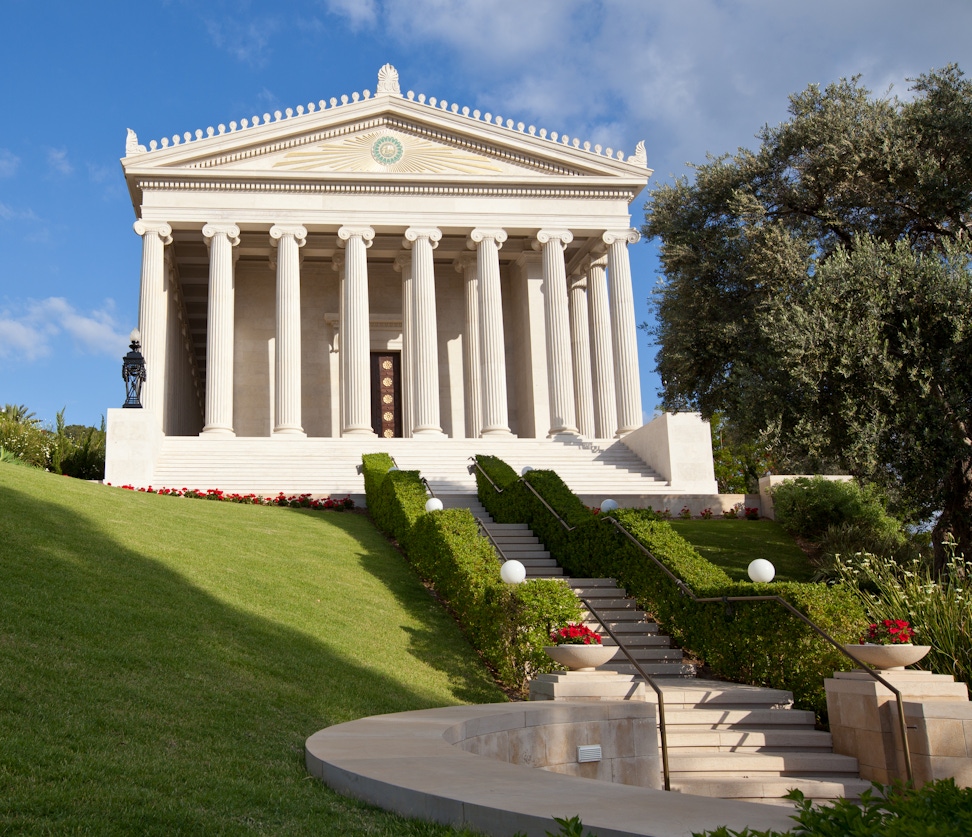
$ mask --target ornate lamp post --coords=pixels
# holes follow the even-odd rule
[[[140,333],[138,329],[134,329],[130,335],[130,350],[123,358],[122,377],[126,385],[126,399],[123,405],[124,408],[143,408],[140,399],[142,387],[146,379],[145,361],[140,351]]]

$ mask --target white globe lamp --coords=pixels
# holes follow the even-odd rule
[[[526,475],[526,474],[535,469],[531,466],[527,465],[522,468],[520,472],[521,477]]]
[[[619,504],[612,499],[605,499],[600,505],[600,509],[601,513],[607,513],[615,510],[619,508]]]
[[[772,581],[775,576],[775,567],[771,562],[765,559],[754,559],[748,566],[748,574],[751,580],[756,583],[768,583]]]
[[[502,564],[500,574],[503,581],[508,584],[520,584],[526,579],[526,567],[519,561],[510,559]]]
[[[433,497],[428,500],[425,505],[425,511],[427,512],[438,511],[443,509],[443,504],[441,500]]]

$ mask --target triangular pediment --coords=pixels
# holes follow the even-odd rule
[[[123,164],[129,175],[176,174],[202,179],[236,174],[252,177],[327,179],[354,176],[406,180],[423,179],[498,180],[550,178],[575,178],[644,184],[651,172],[647,168],[642,148],[629,156],[537,129],[452,105],[448,110],[444,103],[380,90],[378,95],[332,102],[288,112],[224,125],[142,146],[131,132]]]

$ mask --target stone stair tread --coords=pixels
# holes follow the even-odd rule
[[[857,759],[844,755],[811,751],[791,751],[784,753],[712,752],[693,754],[685,754],[680,750],[669,755],[670,770],[674,773],[686,772],[715,774],[729,772],[738,777],[745,777],[755,773],[763,774],[774,773],[779,775],[808,774],[850,774],[857,778],[858,770]]]
[[[832,739],[830,734],[819,730],[778,730],[702,729],[696,730],[681,728],[677,730],[669,730],[667,737],[669,746],[687,750],[706,748],[714,750],[747,748],[774,749],[780,747],[792,749],[832,748]]]
[[[672,790],[695,795],[729,799],[742,799],[760,802],[779,800],[792,789],[799,789],[811,800],[828,800],[841,797],[857,800],[863,791],[871,787],[871,783],[859,779],[824,775],[789,777],[740,777],[733,779],[717,775],[704,774],[689,776],[672,777]]]
[[[775,728],[786,727],[799,728],[814,727],[814,714],[808,710],[786,709],[709,709],[701,707],[693,707],[681,708],[677,706],[669,706],[666,695],[666,719],[669,727],[681,724],[693,725],[700,724],[723,727],[729,723],[739,727],[751,727],[757,725],[769,725]]]

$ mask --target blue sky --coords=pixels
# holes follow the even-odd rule
[[[133,3],[0,0],[0,339],[0,403],[25,404],[48,423],[64,407],[68,423],[97,424],[106,410],[124,401],[120,359],[136,321],[141,248],[119,163],[128,127],[136,131],[141,142],[375,87],[378,68],[388,61],[397,67],[403,88],[631,152],[644,138],[655,185],[687,172],[686,163],[754,144],[760,126],[785,119],[788,94],[859,73],[870,90],[907,96],[907,79],[953,61],[972,74],[972,3],[967,0],[734,0],[330,0],[264,3],[241,0],[143,0]],[[657,278],[658,262],[651,242],[632,247],[637,320],[649,319],[648,296]],[[649,416],[658,400],[653,346],[639,334],[644,408]],[[643,222],[644,194],[632,206],[632,225]]]

